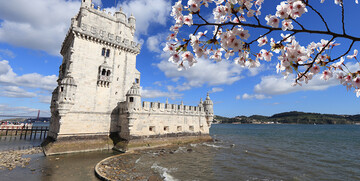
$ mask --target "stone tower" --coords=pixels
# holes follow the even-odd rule
[[[209,96],[209,93],[207,93],[207,95],[206,99],[203,104],[203,105],[205,112],[205,117],[208,125],[211,125],[211,123],[213,120],[214,115],[213,114],[213,103]]]
[[[80,10],[76,16],[71,19],[71,25],[69,29],[60,51],[63,59],[59,72],[58,85],[52,94],[51,109],[51,117],[50,128],[48,138],[43,144],[45,154],[51,155],[52,154],[98,149],[102,147],[109,147],[110,142],[108,140],[110,132],[117,129],[112,123],[116,123],[117,119],[116,113],[118,102],[126,101],[126,94],[134,82],[140,84],[140,74],[136,67],[136,55],[140,53],[140,45],[133,41],[136,21],[134,16],[127,17],[121,10],[113,14],[102,11],[98,6],[95,10],[91,0],[81,0],[81,5]],[[76,143],[71,141],[76,139]],[[59,142],[62,146],[57,146]]]

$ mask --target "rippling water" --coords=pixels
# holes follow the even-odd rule
[[[211,126],[211,135],[217,142],[193,144],[180,147],[168,148],[164,151],[159,149],[144,151],[137,157],[130,161],[135,163],[136,170],[146,175],[157,173],[167,180],[360,180],[360,125],[354,125],[235,125],[230,125],[220,124]],[[92,172],[96,163],[102,159],[113,154],[108,152],[72,154],[53,157],[45,157],[36,154],[28,167],[35,170],[17,168],[10,172],[1,170],[2,179],[11,180],[15,177],[31,180],[60,180],[64,178],[71,180],[97,180]]]
[[[212,136],[218,141],[214,143],[193,144],[185,148],[178,149],[175,154],[171,154],[160,158],[156,158],[144,155],[137,164],[151,165],[168,180],[284,180],[360,180],[360,126],[352,125],[226,125],[222,125],[213,125],[211,129]],[[186,151],[190,148],[191,152]]]

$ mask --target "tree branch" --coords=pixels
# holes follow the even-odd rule
[[[307,0],[305,3],[305,0],[302,0],[302,2],[308,6],[310,8],[316,13],[318,14],[318,15],[322,20],[326,27],[327,31],[331,32],[330,31],[330,30],[325,20],[321,14],[309,4],[308,4]]]

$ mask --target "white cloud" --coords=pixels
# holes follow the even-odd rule
[[[5,60],[1,60],[3,61],[0,61],[0,85],[9,86],[17,86],[31,88],[37,88],[49,91],[52,91],[57,85],[57,77],[56,75],[44,76],[37,73],[35,73],[25,74],[20,76],[13,72],[13,70],[9,64],[9,62]]]
[[[315,76],[314,76],[313,80],[309,81],[309,83],[307,84],[303,84],[302,86],[296,85],[298,86],[291,86],[294,81],[294,76],[290,76],[289,78],[285,79],[280,75],[275,75],[265,76],[261,78],[261,82],[254,87],[254,91],[257,93],[269,95],[275,95],[286,94],[299,91],[314,90],[325,90],[330,87],[334,86],[339,85],[339,81],[334,78],[330,79],[331,80],[325,81],[320,79],[320,75],[319,74]]]
[[[10,43],[9,44],[38,50],[42,50],[54,55],[59,55],[59,49],[68,29],[70,23],[70,19],[76,14],[80,6],[80,2],[72,0],[38,0],[34,1],[24,0],[13,0],[9,1],[1,0],[0,13],[0,19],[4,21],[0,23],[0,42]]]
[[[217,63],[207,60],[202,59],[198,59],[198,63],[197,63],[192,67],[188,69],[180,71],[177,70],[177,65],[170,62],[164,60],[157,64],[158,68],[165,73],[166,77],[172,78],[174,81],[178,81],[180,77],[181,78],[185,78],[187,82],[175,88],[179,90],[187,90],[193,87],[200,87],[206,84],[211,86],[218,85],[223,85],[225,84],[230,85],[242,78],[241,73],[243,69],[239,66],[235,64],[225,60]]]
[[[244,93],[241,97],[243,98],[241,99],[247,100],[256,99],[260,99],[260,100],[264,99],[268,99],[271,98],[271,97],[263,95],[264,94],[250,94]],[[239,94],[236,98],[236,99],[240,99],[240,95]]]
[[[210,93],[221,92],[225,89],[217,87],[213,87],[209,92]]]
[[[240,94],[239,96],[238,94],[235,99],[238,100],[242,99],[241,98]]]
[[[39,97],[38,95],[39,102],[47,104],[50,104],[51,102],[51,97],[53,96],[48,96],[40,95]]]
[[[129,15],[132,14],[135,16],[136,20],[136,34],[147,34],[148,27],[153,23],[157,23],[163,25],[167,24],[166,23],[167,17],[169,16],[171,8],[171,1],[161,0],[127,0],[118,4],[117,9],[122,8],[124,12],[125,12]]]
[[[6,104],[0,104],[0,114],[7,115],[25,116],[37,116],[38,111],[39,109],[32,108],[20,106],[18,107],[13,107]],[[50,115],[50,111],[48,110],[40,110],[40,116],[43,117],[49,117]]]
[[[92,0],[92,3],[96,6],[102,6],[102,1],[100,0]]]
[[[164,38],[164,34],[159,34],[157,35],[148,37],[147,41],[146,42],[147,47],[150,51],[160,53],[162,52],[162,48],[165,46],[161,44],[163,43],[161,43]]]
[[[10,58],[15,58],[15,54],[11,51],[7,49],[0,49],[0,54],[2,54]]]
[[[170,91],[168,92],[164,92],[159,90],[149,89],[142,88],[141,90],[141,94],[143,98],[150,98],[167,97],[172,99],[176,99],[181,97],[183,95],[175,92]]]
[[[36,94],[32,92],[28,92],[25,90],[19,87],[15,86],[0,86],[1,90],[0,91],[0,96],[4,97],[21,98],[28,98],[35,97],[36,95]]]

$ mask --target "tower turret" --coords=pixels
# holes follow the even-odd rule
[[[133,111],[139,110],[141,107],[141,99],[140,86],[134,82],[132,86],[129,90],[126,95],[126,101],[128,109],[128,110],[132,112]]]
[[[206,115],[205,116],[208,124],[210,127],[212,120],[213,122],[213,103],[209,96],[209,93],[207,93],[207,95],[206,99],[203,104],[205,112]]]
[[[134,35],[136,28],[136,21],[135,17],[131,14],[131,15],[128,19],[128,23],[129,23],[132,35]]]
[[[65,114],[68,112],[74,103],[75,95],[76,90],[77,86],[75,83],[74,78],[69,75],[68,75],[63,79],[62,79],[59,85],[58,90],[58,105],[59,113],[60,115]]]
[[[92,2],[92,0],[81,0],[81,7],[89,7],[90,9]]]
[[[118,21],[122,22],[126,22],[126,15],[122,10],[122,8],[120,8],[120,10],[116,12],[115,13],[115,17],[116,17]]]

